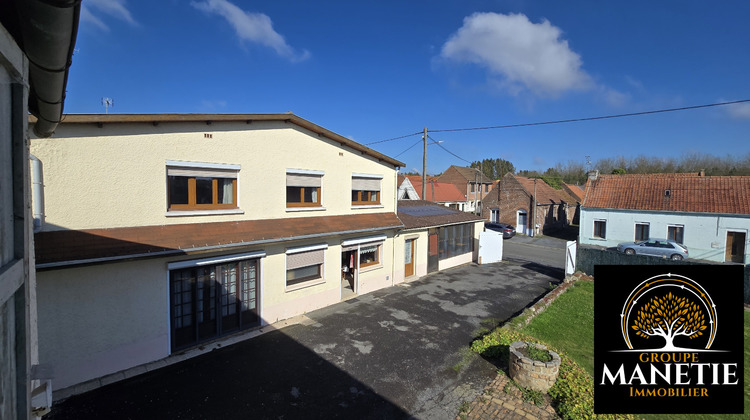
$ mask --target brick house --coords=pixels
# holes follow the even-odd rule
[[[426,196],[426,200],[435,203],[461,211],[465,211],[467,200],[466,196],[453,184],[437,182],[434,177],[428,177],[427,181]],[[403,199],[422,200],[421,194],[422,192],[422,180],[420,176],[409,175],[405,176],[399,175],[399,200]],[[416,198],[412,198],[415,194]]]
[[[475,212],[481,209],[481,204],[484,198],[490,191],[493,185],[493,181],[481,173],[478,169],[451,165],[444,173],[437,177],[436,181],[440,183],[449,183],[455,185],[461,192],[465,194],[467,201],[463,211],[471,212]]]
[[[518,233],[531,235],[572,224],[579,205],[579,200],[564,189],[556,190],[541,180],[517,176],[508,172],[501,181],[482,201],[482,215],[485,220],[494,222],[507,223],[515,226]],[[536,203],[533,202],[536,193]]]

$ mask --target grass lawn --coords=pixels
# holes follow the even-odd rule
[[[562,350],[593,376],[594,368],[594,287],[592,282],[580,282],[563,294],[544,312],[538,316],[526,327],[521,331]],[[744,409],[746,413],[750,414],[750,346],[750,312],[744,311],[744,337],[745,341],[744,356],[744,386],[745,394]],[[645,415],[645,419],[740,419],[745,417],[740,415]]]

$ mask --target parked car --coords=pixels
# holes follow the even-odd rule
[[[681,260],[689,257],[688,249],[683,245],[673,240],[667,239],[650,238],[649,240],[621,243],[617,245],[617,250],[626,254],[631,255],[635,254],[665,257],[674,260]]]
[[[484,227],[485,225],[485,230],[491,230],[499,232],[503,234],[503,238],[506,239],[512,238],[516,233],[515,228],[508,224],[503,223],[485,222]]]

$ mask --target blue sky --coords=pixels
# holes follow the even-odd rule
[[[418,135],[385,142],[373,143],[418,132],[427,126],[430,137],[454,155],[434,145],[428,147],[428,174],[439,173],[452,164],[467,166],[469,161],[500,157],[511,161],[517,169],[543,170],[560,162],[638,155],[678,158],[687,152],[740,157],[750,154],[750,103],[637,117],[520,128],[439,132],[444,130],[530,123],[628,113],[750,99],[750,2],[744,0],[712,2],[692,0],[630,1],[432,1],[426,0],[365,2],[329,0],[315,1],[179,0],[84,0],[77,42],[67,88],[65,113],[103,113],[102,97],[114,98],[110,113],[279,113],[288,111],[407,163],[403,171],[422,170],[422,153]]]

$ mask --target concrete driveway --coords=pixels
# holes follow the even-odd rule
[[[469,265],[426,276],[418,281],[385,289],[310,313],[304,322],[226,347],[195,358],[70,398],[56,405],[47,419],[155,418],[166,419],[233,419],[359,418],[386,419],[395,418],[454,419],[463,401],[471,402],[495,375],[497,368],[469,351],[468,346],[483,327],[492,328],[525,308],[547,292],[550,284],[563,280],[561,271],[533,263],[505,262],[483,266]]]

